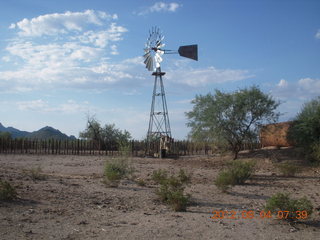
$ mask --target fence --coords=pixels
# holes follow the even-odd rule
[[[121,149],[116,142],[97,142],[85,140],[57,140],[53,139],[47,140],[21,139],[10,139],[0,138],[0,154],[45,154],[68,155],[103,155],[114,156],[119,155]],[[217,150],[214,144],[185,141],[175,141],[171,147],[172,153],[179,156],[188,155],[209,155],[214,154]],[[129,142],[129,148],[132,152],[132,156],[145,156],[146,148],[146,143],[142,141],[133,140]],[[259,142],[254,144],[244,144],[242,149],[260,148]],[[156,151],[159,147],[159,145],[155,143],[152,148]]]

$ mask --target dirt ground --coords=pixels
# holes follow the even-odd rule
[[[0,155],[0,179],[8,181],[17,189],[18,197],[15,201],[0,201],[0,239],[188,239],[319,239],[320,233],[320,167],[302,167],[303,171],[295,177],[281,177],[272,163],[287,160],[296,161],[295,157],[290,155],[290,149],[282,150],[259,150],[252,153],[240,153],[240,159],[257,159],[255,176],[244,185],[235,186],[227,193],[221,193],[212,182],[227,161],[233,156],[202,156],[182,157],[175,159],[133,158],[132,163],[136,171],[135,176],[146,181],[146,186],[140,186],[133,180],[122,180],[118,188],[107,188],[103,182],[103,167],[108,157],[102,156],[6,155]],[[175,173],[181,168],[192,174],[192,184],[185,190],[192,195],[192,205],[187,207],[187,212],[175,212],[168,206],[159,202],[155,193],[157,186],[150,180],[152,171],[160,168]],[[293,198],[299,198],[305,196],[312,201],[314,208],[314,213],[306,220],[299,222],[291,222],[275,219],[263,219],[259,218],[259,213],[263,208],[267,199],[277,192],[289,192]],[[237,219],[212,219],[212,212],[222,210],[235,211]],[[43,173],[48,177],[44,180],[32,180],[26,170],[37,167],[41,166]],[[242,211],[254,211],[254,219],[243,219]]]

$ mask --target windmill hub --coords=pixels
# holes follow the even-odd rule
[[[195,60],[198,60],[198,50],[197,45],[180,46],[178,50],[179,51],[162,49],[166,45],[163,43],[164,37],[159,28],[153,27],[150,32],[144,49],[144,62],[148,71],[153,71],[152,75],[155,76],[151,107],[149,125],[147,136],[147,154],[152,155],[158,152],[158,156],[162,157],[165,153],[170,151],[169,143],[173,140],[171,135],[171,131],[167,106],[162,76],[166,74],[161,71],[162,54],[178,54],[181,56]],[[158,141],[161,144],[157,144]]]

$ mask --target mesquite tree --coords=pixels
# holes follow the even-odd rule
[[[216,89],[214,94],[209,93],[206,95],[197,95],[195,99],[191,102],[194,106],[192,111],[186,113],[188,120],[187,126],[191,127],[190,137],[195,140],[219,142],[226,143],[230,148],[234,154],[234,159],[238,158],[238,154],[242,147],[244,142],[251,142],[257,139],[259,128],[263,123],[275,122],[281,114],[275,111],[280,103],[276,101],[270,96],[264,93],[256,86],[251,86],[253,87],[243,89],[230,93],[224,93]]]

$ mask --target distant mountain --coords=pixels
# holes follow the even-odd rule
[[[4,127],[0,122],[0,132],[7,132],[11,133],[12,138],[18,138],[23,137],[21,138],[38,139],[42,139],[44,140],[49,139],[64,140],[68,140],[66,139],[72,140],[77,139],[73,136],[68,136],[57,129],[47,126],[38,130],[33,132],[21,131],[15,128],[11,127]]]
[[[0,132],[9,132],[11,134],[12,138],[18,138],[22,137],[23,138],[25,137],[30,133],[26,131],[21,131],[18,129],[11,127],[5,128],[7,127],[4,127],[0,122]]]
[[[75,137],[74,136],[70,137],[63,133],[57,129],[52,128],[52,127],[47,126],[43,128],[42,128],[27,135],[27,138],[34,139],[53,139],[60,140],[75,139]]]

